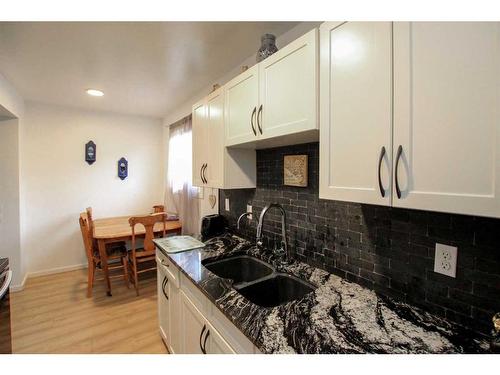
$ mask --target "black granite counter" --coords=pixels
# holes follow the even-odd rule
[[[0,274],[7,268],[9,264],[8,259],[9,258],[0,258]]]
[[[236,236],[227,234],[208,241],[206,248],[175,254],[166,254],[180,269],[263,353],[476,353],[487,352],[489,344],[486,339],[464,328],[432,315],[420,309],[379,295],[372,291],[334,275],[300,262],[291,263],[283,270],[317,286],[316,290],[302,298],[277,307],[266,308],[253,304],[231,287],[233,281],[215,276],[201,264],[201,260],[214,257],[221,258],[230,254],[248,254],[272,263],[271,255],[267,252],[257,249],[255,245]],[[155,240],[157,246],[161,249],[161,240]]]

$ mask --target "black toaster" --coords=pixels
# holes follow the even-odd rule
[[[202,218],[201,229],[202,240],[206,240],[215,236],[221,235],[225,232],[227,227],[225,218],[221,215],[217,214],[207,215]]]

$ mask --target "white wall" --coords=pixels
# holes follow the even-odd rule
[[[21,284],[26,272],[21,250],[22,246],[20,227],[20,216],[19,155],[20,143],[19,134],[22,123],[22,117],[24,113],[24,101],[13,86],[0,73],[0,105],[3,118],[8,111],[7,116],[14,119],[0,122],[0,243],[0,257],[9,257],[10,267],[13,271],[13,279],[12,286]]]
[[[19,157],[18,148],[19,144],[18,135],[19,132],[17,119],[0,121],[0,258],[9,257],[10,267],[13,271],[13,285],[17,285],[21,283],[24,276],[21,257],[20,223],[19,202]]]
[[[10,112],[14,116],[12,117],[21,118],[24,111],[24,102],[22,98],[18,93],[14,87],[10,84],[4,76],[0,72],[0,105]]]
[[[164,117],[164,125],[168,126],[188,115],[192,109],[192,105],[207,96],[212,90],[212,85],[216,83],[223,85],[241,73],[241,67],[245,65],[250,67],[256,64],[256,53],[245,59],[239,64],[225,74],[214,81],[204,88],[201,89],[198,93],[181,105],[174,111],[167,113]],[[301,22],[295,27],[291,29],[287,32],[277,37],[276,42],[277,47],[280,49],[291,42],[314,28],[319,26],[322,22]]]
[[[245,65],[250,67],[256,64],[256,54],[248,57],[235,67],[229,71],[223,76],[218,78],[211,84],[201,90],[194,96],[181,105],[173,111],[165,115],[163,120],[163,124],[165,128],[164,135],[165,139],[168,139],[168,127],[189,114],[192,110],[192,105],[202,99],[212,91],[212,84],[218,83],[222,86],[241,73],[241,67]],[[279,49],[281,48],[314,28],[319,26],[322,22],[303,22],[282,35],[277,37],[276,43]],[[204,191],[202,195],[204,199],[200,199],[200,217],[218,212],[219,201],[213,209],[208,202],[208,196],[212,193],[212,189],[208,188],[202,188]],[[214,193],[218,198],[218,189],[214,189]],[[168,143],[165,143],[165,148],[168,148]]]
[[[27,102],[22,136],[21,163],[21,182],[23,251],[28,262],[28,273],[33,274],[60,269],[68,269],[86,262],[77,216],[88,206],[92,206],[95,218],[145,213],[149,212],[154,204],[163,202],[162,186],[164,161],[162,146],[163,130],[159,119],[87,111],[37,103]],[[97,145],[97,161],[89,166],[84,159],[84,144],[92,139]],[[129,177],[123,181],[117,177],[117,160],[123,156],[129,161]]]

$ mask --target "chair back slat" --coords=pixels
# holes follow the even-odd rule
[[[153,208],[153,213],[161,213],[165,212],[165,208],[164,205],[154,205]]]
[[[143,216],[131,217],[129,220],[132,230],[132,250],[135,254],[136,247],[135,245],[136,241],[135,226],[139,224],[143,225],[145,229],[144,247],[144,251],[148,253],[154,253],[155,247],[153,242],[154,236],[154,225],[159,222],[163,222],[163,237],[166,233],[166,215],[163,213],[156,213],[151,215]]]
[[[88,216],[86,212],[82,212],[84,213],[81,213],[79,219],[80,227],[84,244],[85,249],[88,261],[90,262],[93,258],[93,251],[94,247],[93,246],[92,235],[90,231],[90,224],[88,218]]]

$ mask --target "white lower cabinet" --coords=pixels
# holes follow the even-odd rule
[[[260,353],[250,340],[218,310],[216,306],[186,277],[170,261],[167,257],[157,250],[158,280],[158,313],[160,333],[170,353],[195,354],[213,354]]]
[[[183,344],[183,353],[188,354],[235,354],[235,351],[230,346],[208,321],[205,317],[196,307],[186,295],[181,290],[181,298],[180,302],[181,308],[181,332]]]
[[[164,285],[167,278],[166,273],[161,265],[158,265],[157,270],[157,281],[158,303],[158,316],[160,333],[163,339],[168,345],[169,339],[170,312],[169,305],[169,301],[167,298],[168,295]]]
[[[180,297],[178,269],[169,263],[165,257],[157,256],[157,281],[158,303],[158,316],[160,333],[170,353],[179,353],[181,348],[180,321],[180,312],[178,308]]]
[[[208,354],[237,354],[233,349],[217,331],[208,323],[208,330],[209,338],[205,347]]]
[[[184,293],[181,292],[180,304],[181,316],[181,331],[182,353],[191,354],[204,354],[206,351],[202,348],[207,344],[202,342],[207,338],[204,336],[206,329],[207,323],[205,318]]]

